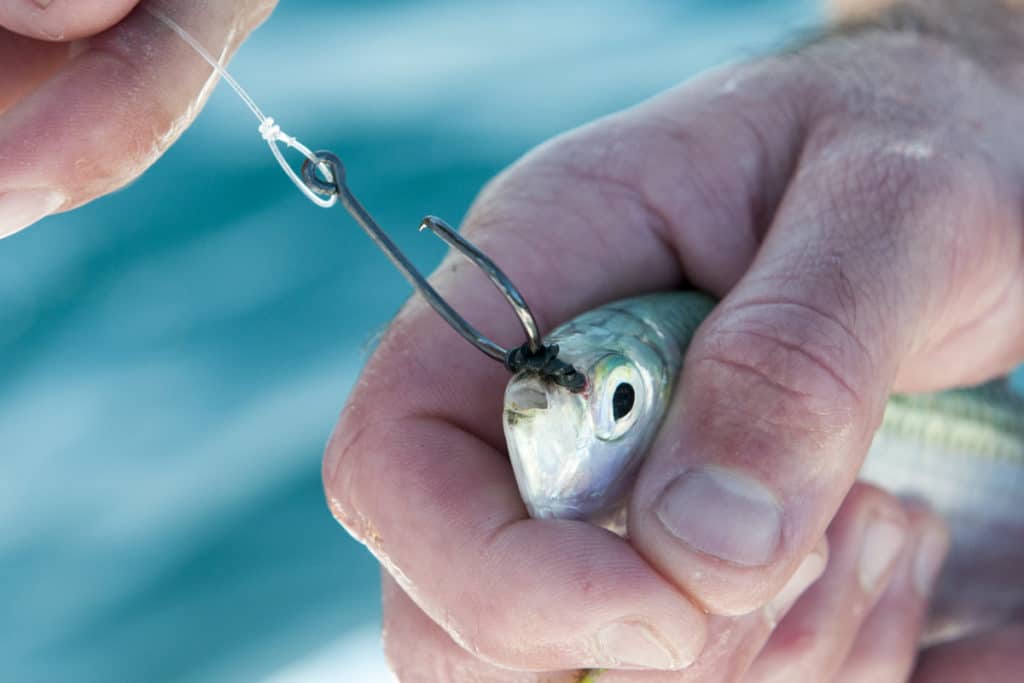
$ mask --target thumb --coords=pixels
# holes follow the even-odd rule
[[[964,301],[984,299],[982,292],[1004,291],[1006,275],[1014,271],[1015,251],[984,262],[964,249],[988,252],[993,245],[1014,243],[1018,199],[981,184],[990,176],[968,159],[943,156],[915,159],[888,154],[889,142],[863,130],[824,147],[809,139],[802,161],[750,270],[703,325],[688,352],[676,399],[637,483],[630,510],[630,537],[647,559],[713,613],[741,614],[764,604],[786,581],[822,534],[855,479],[902,363],[936,327],[936,320],[962,321],[971,310],[949,311],[947,292],[966,289]],[[970,275],[948,268],[955,248],[957,262],[979,264]],[[971,226],[981,226],[969,248],[956,238]]]

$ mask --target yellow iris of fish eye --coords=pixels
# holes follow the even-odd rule
[[[624,356],[615,354],[606,357],[595,365],[592,381],[595,391],[591,405],[594,433],[600,440],[613,441],[622,438],[636,422],[644,408],[645,385],[642,375],[633,363]],[[623,384],[629,385],[633,391],[633,401],[630,409],[617,417],[615,409],[615,391]]]

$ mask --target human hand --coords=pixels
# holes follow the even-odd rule
[[[693,666],[681,672],[604,671],[592,673],[588,680],[603,683],[676,683],[739,680],[749,683],[788,683],[795,680],[853,683],[894,683],[905,680],[914,662],[931,587],[948,545],[943,523],[919,507],[904,508],[887,493],[859,484],[847,498],[829,529],[826,542],[820,543],[784,590],[764,608],[740,617],[713,617],[709,623],[711,634],[708,646]],[[566,683],[579,680],[578,671],[534,673],[501,669],[484,662],[454,643],[441,627],[431,621],[391,578],[384,578],[385,648],[389,661],[402,683],[473,682],[502,683]]]
[[[631,503],[629,543],[585,523],[527,519],[506,458],[500,422],[504,370],[473,352],[418,298],[400,313],[361,377],[328,448],[323,475],[332,510],[350,532],[369,546],[402,589],[389,591],[389,611],[416,604],[426,638],[430,622],[479,660],[518,671],[563,671],[585,667],[672,669],[724,660],[718,615],[740,615],[763,609],[799,571],[850,489],[890,391],[930,390],[977,381],[1005,372],[1024,357],[1024,232],[1020,222],[1024,168],[1017,127],[1024,105],[1010,84],[1015,74],[942,39],[899,31],[871,30],[829,39],[795,53],[722,70],[549,143],[522,160],[487,188],[466,218],[464,232],[520,286],[545,329],[599,304],[639,293],[692,285],[723,298],[690,347],[674,403],[637,481]],[[454,260],[445,261],[433,282],[460,313],[498,339],[518,340],[517,321],[475,271]],[[416,652],[415,632],[390,622],[392,653]]]
[[[140,175],[170,146],[198,114],[215,81],[210,67],[176,35],[140,7],[138,0],[15,0],[0,3],[0,156],[0,237],[7,236],[50,214],[70,209],[117,189]],[[208,2],[170,0],[156,5],[191,32],[213,55],[229,56],[272,9],[276,0],[216,0]]]

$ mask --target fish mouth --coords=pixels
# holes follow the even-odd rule
[[[533,412],[547,410],[549,406],[548,397],[544,387],[540,382],[532,381],[523,381],[510,386],[505,397],[505,407],[506,411],[521,415],[527,415]]]

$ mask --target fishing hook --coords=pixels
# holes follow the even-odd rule
[[[428,230],[461,253],[483,271],[514,310],[527,336],[527,341],[520,347],[507,349],[487,338],[453,309],[437,292],[399,249],[354,195],[347,185],[344,165],[338,156],[328,151],[317,151],[315,155],[317,163],[307,159],[302,166],[302,178],[312,191],[330,197],[336,197],[345,209],[384,252],[393,264],[446,322],[475,347],[488,356],[503,363],[511,372],[529,369],[577,393],[585,387],[585,378],[569,364],[558,359],[558,345],[544,345],[535,319],[525,300],[511,281],[491,259],[439,218],[428,216],[421,223],[420,230]]]

